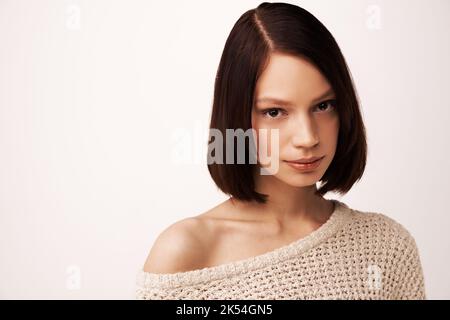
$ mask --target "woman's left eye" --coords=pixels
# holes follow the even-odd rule
[[[328,101],[321,102],[321,103],[317,105],[317,108],[323,107],[329,105],[333,108],[337,107],[336,106],[336,100],[326,100]]]

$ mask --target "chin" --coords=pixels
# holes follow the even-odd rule
[[[307,187],[315,184],[320,181],[321,177],[320,172],[318,171],[310,171],[312,172],[308,172],[296,174],[277,175],[274,177],[284,183],[293,187]]]

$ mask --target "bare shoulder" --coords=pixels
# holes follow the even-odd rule
[[[198,215],[189,217],[174,223],[164,230],[156,239],[151,249],[144,266],[144,271],[151,273],[162,274],[182,272],[200,269],[218,264],[219,262],[233,258],[227,255],[222,255],[222,252],[229,252],[229,248],[224,248],[224,244],[233,247],[239,246],[240,241],[238,236],[241,223],[239,221],[238,214],[234,213],[230,206],[229,201],[224,201],[216,206]]]
[[[202,219],[196,216],[192,216],[174,223],[161,232],[155,241],[152,247],[144,265],[144,271],[151,273],[171,273],[182,272],[196,269],[201,267],[205,262],[207,258],[207,243],[205,235],[207,235],[207,227]]]

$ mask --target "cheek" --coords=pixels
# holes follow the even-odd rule
[[[321,140],[332,141],[332,138],[337,137],[338,131],[339,133],[339,119],[337,116],[329,115],[328,116],[323,118],[318,121],[318,128],[317,128],[320,135]]]
[[[324,128],[324,135],[329,142],[333,141],[334,144],[336,144],[338,139],[339,129],[340,123],[339,125],[339,120],[340,119],[336,118]]]

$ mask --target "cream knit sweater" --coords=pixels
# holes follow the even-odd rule
[[[327,221],[312,233],[287,245],[257,256],[216,266],[170,274],[154,274],[139,270],[137,277],[136,299],[315,299],[426,299],[422,267],[415,240],[406,228],[394,220],[380,213],[358,211],[337,200],[333,200],[335,204],[334,212]]]

